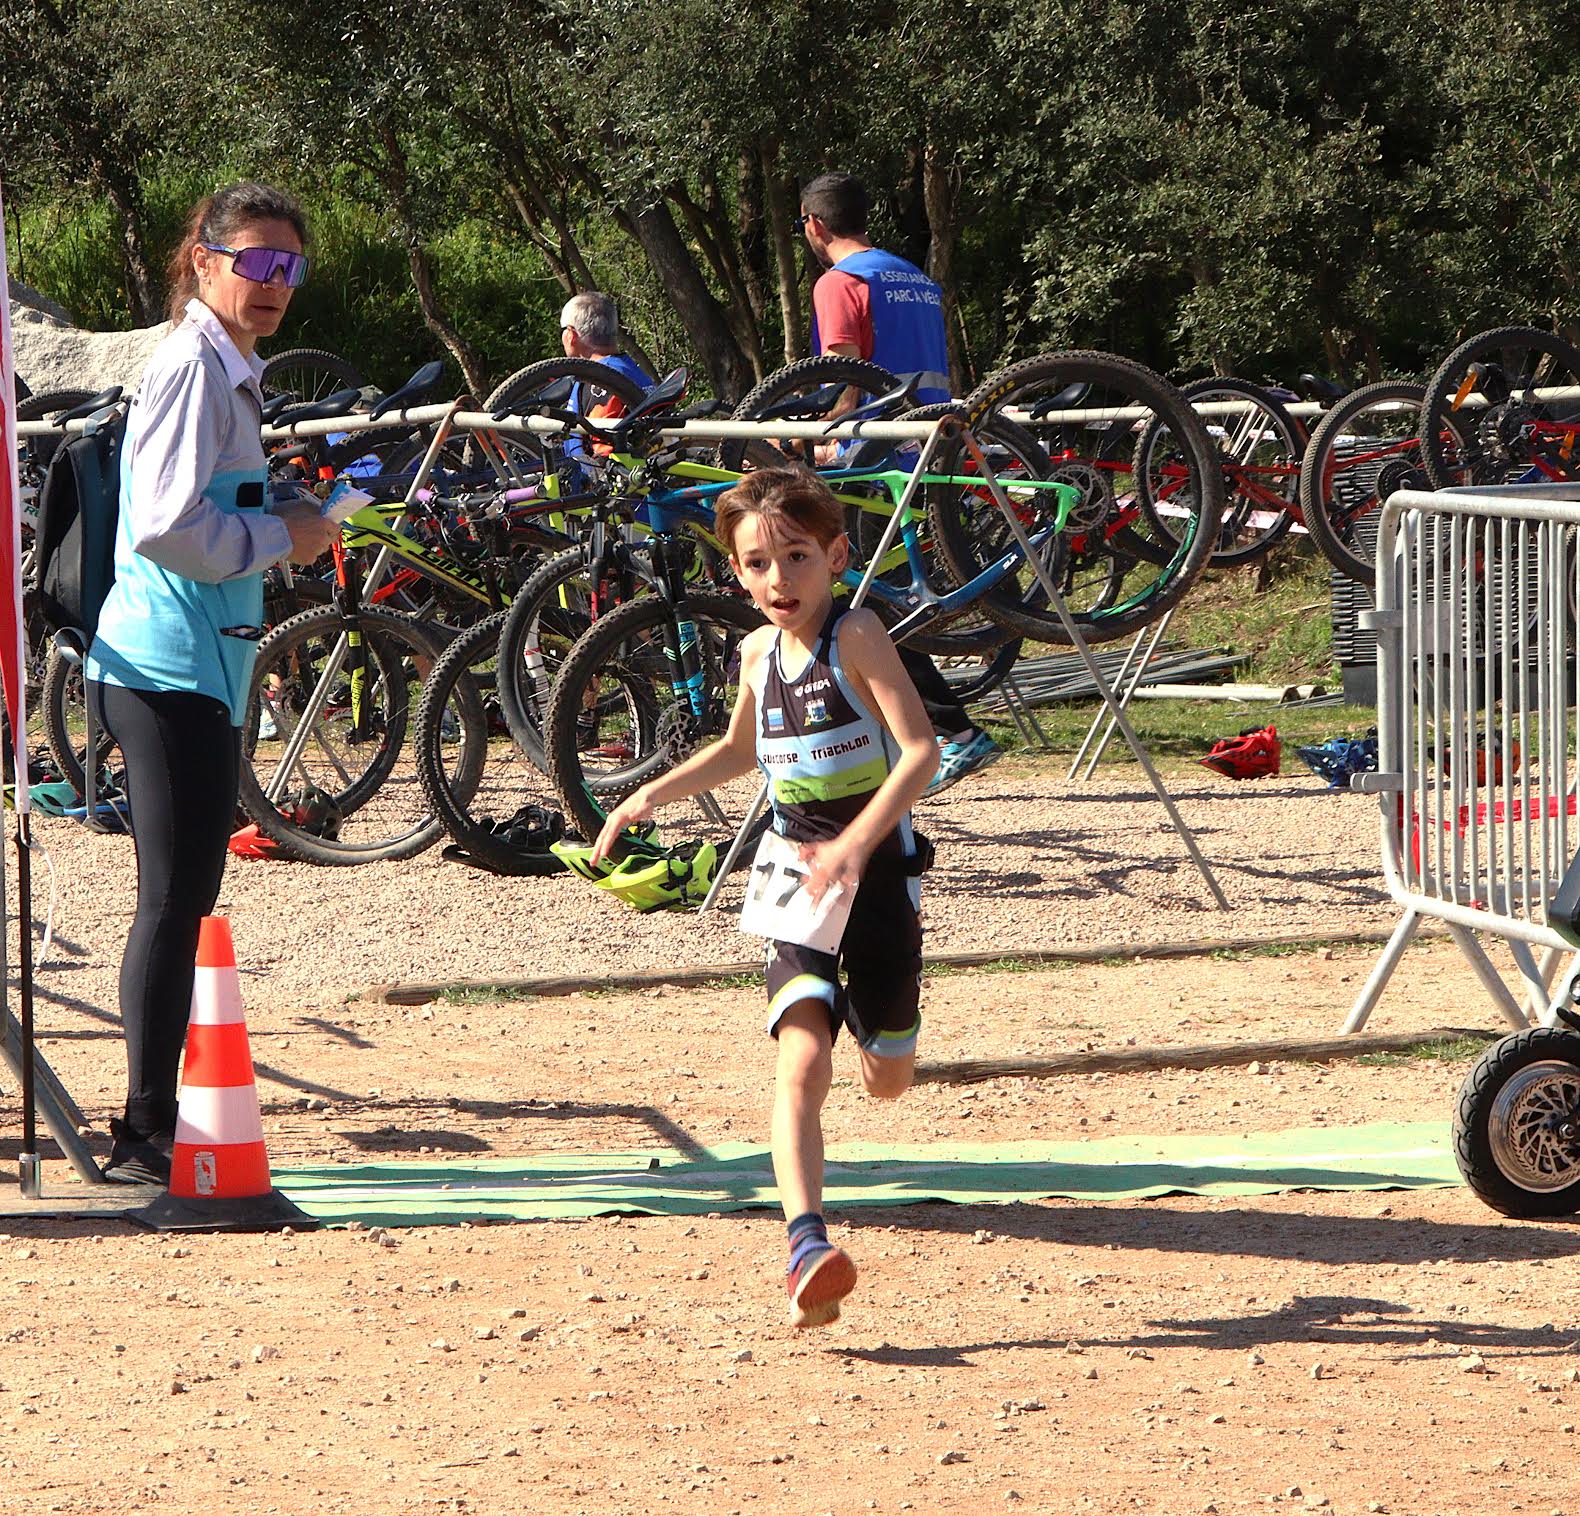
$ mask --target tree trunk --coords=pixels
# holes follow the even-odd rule
[[[135,176],[123,174],[119,169],[101,160],[95,163],[96,173],[114,209],[120,232],[121,254],[126,291],[134,325],[144,327],[155,325],[165,317],[158,298],[156,281],[148,261],[143,233],[144,209],[142,196]]]
[[[808,342],[803,332],[803,310],[800,291],[801,266],[795,247],[796,237],[792,223],[796,202],[794,180],[780,172],[777,143],[765,142],[761,149],[762,177],[768,222],[774,252],[783,335],[783,361],[787,364],[807,355]]]
[[[633,203],[626,207],[627,216],[655,274],[684,325],[719,398],[734,405],[753,384],[753,368],[731,330],[723,307],[708,287],[664,200],[643,206]]]
[[[678,205],[695,240],[727,297],[721,307],[734,338],[750,362],[755,376],[761,378],[763,371],[760,334],[731,247],[721,239],[718,228],[703,206],[698,205],[681,186],[670,192],[670,199]]]
[[[467,388],[479,403],[490,392],[489,376],[478,353],[462,335],[437,295],[431,261],[411,207],[406,156],[392,127],[384,125],[379,132],[384,150],[383,178],[405,246],[409,270],[425,324],[450,353],[461,370]]]
[[[744,151],[738,159],[737,208],[737,235],[742,253],[742,273],[754,317],[760,328],[767,314],[768,300],[765,277],[767,266],[767,235],[761,166],[754,154]]]
[[[926,272],[940,287],[942,294],[942,312],[945,326],[952,392],[957,396],[965,395],[971,387],[969,357],[963,345],[953,267],[959,239],[959,226],[956,176],[935,144],[929,142],[923,157],[923,186],[925,209],[930,235],[926,259]]]

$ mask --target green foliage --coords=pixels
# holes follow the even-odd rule
[[[860,173],[875,191],[875,237],[918,261],[943,255],[976,373],[1040,347],[1112,347],[1179,375],[1232,369],[1251,378],[1284,378],[1306,366],[1352,378],[1423,370],[1461,334],[1512,319],[1574,327],[1580,318],[1580,2],[1482,0],[1437,10],[1398,0],[1058,0],[1031,7],[993,0],[835,7],[830,0],[475,0],[462,19],[439,0],[359,0],[293,11],[289,27],[265,0],[233,0],[224,22],[175,0],[18,0],[0,10],[0,133],[18,272],[95,326],[133,322],[191,198],[232,172],[275,178],[303,194],[319,229],[317,275],[298,298],[291,340],[345,350],[381,379],[446,350],[479,383],[554,349],[554,309],[570,289],[595,285],[619,295],[634,339],[660,367],[687,361],[717,376],[773,365],[783,347],[781,301],[802,307],[789,347],[803,345],[809,267],[798,241],[778,263],[797,182],[833,165]]]

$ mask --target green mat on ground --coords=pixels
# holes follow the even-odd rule
[[[1298,1189],[1373,1190],[1458,1185],[1446,1122],[1296,1129],[1263,1134],[1109,1138],[1090,1141],[835,1145],[828,1151],[824,1208],[905,1205],[931,1201],[989,1204],[1060,1197],[1085,1200],[1130,1199],[1168,1194],[1251,1195]],[[761,1147],[729,1142],[691,1160],[672,1151],[337,1165],[276,1170],[275,1184],[303,1209],[331,1224],[428,1225],[467,1221],[573,1219],[619,1212],[676,1215],[776,1206],[769,1154]]]

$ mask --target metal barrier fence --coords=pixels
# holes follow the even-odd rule
[[[1574,947],[1548,924],[1549,906],[1580,842],[1576,814],[1575,608],[1580,602],[1580,485],[1543,485],[1394,493],[1381,513],[1377,552],[1377,609],[1361,616],[1378,644],[1378,773],[1357,776],[1354,786],[1380,795],[1383,876],[1403,916],[1344,1024],[1345,1032],[1360,1030],[1422,919],[1441,919],[1503,1015],[1516,1027],[1555,1019],[1554,972]],[[1482,933],[1505,939],[1526,990],[1524,1006],[1515,998],[1477,939]]]

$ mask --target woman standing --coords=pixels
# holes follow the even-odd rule
[[[126,1183],[168,1183],[176,1112],[177,1076],[190,1008],[199,922],[217,900],[237,798],[241,723],[261,628],[263,571],[283,559],[305,564],[317,558],[339,532],[307,502],[266,511],[266,463],[260,439],[262,364],[255,343],[274,334],[308,269],[306,219],[291,197],[261,184],[238,182],[196,205],[170,267],[173,330],[154,352],[130,410],[123,449],[114,584],[102,610],[85,670],[99,717],[122,751],[137,855],[138,901],[120,973],[120,1002],[128,1058],[128,1095],[122,1119],[111,1121],[113,1143],[105,1177]]]

